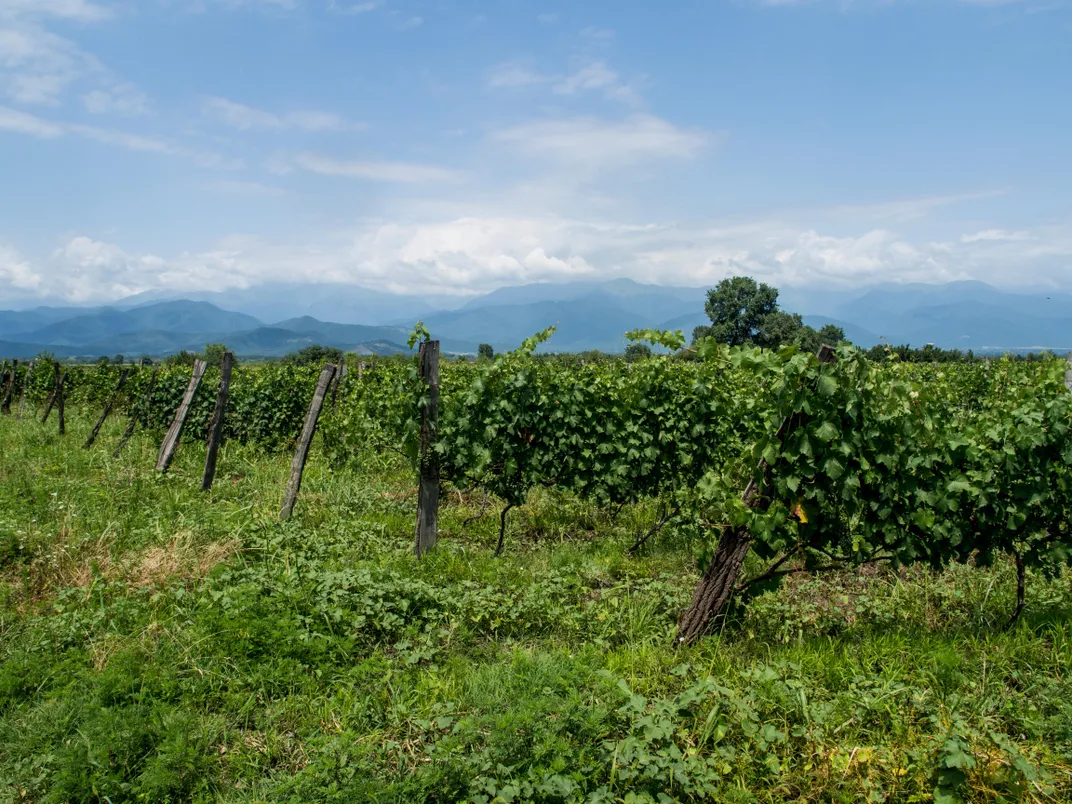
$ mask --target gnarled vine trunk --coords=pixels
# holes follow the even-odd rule
[[[691,603],[679,619],[677,638],[678,644],[691,644],[712,631],[715,625],[724,615],[725,609],[734,593],[744,560],[751,546],[752,536],[747,527],[741,526],[721,537],[711,561],[695,590]],[[754,479],[749,482],[742,496],[743,503],[750,508],[757,508],[762,503],[761,490],[769,486],[769,469],[765,461],[761,460],[758,467],[761,479],[758,487]],[[829,363],[835,360],[834,347],[823,344],[816,355],[820,363]],[[790,421],[787,417],[782,423],[775,437],[781,442],[788,433]]]
[[[713,557],[695,591],[691,603],[678,621],[678,643],[690,644],[709,633],[722,615],[734,592],[744,559],[751,546],[752,536],[747,527],[741,526],[727,533],[720,539]],[[751,507],[759,503],[759,496],[754,482],[749,482],[744,494],[744,503]]]

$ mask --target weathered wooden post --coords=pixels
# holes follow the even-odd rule
[[[55,404],[57,399],[60,386],[61,373],[61,369],[58,361],[53,361],[54,377],[54,387],[46,405],[45,411],[41,420],[42,424],[46,423]]]
[[[202,481],[202,490],[207,491],[211,488],[215,473],[219,447],[222,439],[223,429],[233,363],[233,352],[225,351],[221,360],[221,372],[216,403],[210,428],[207,445],[206,460]]]
[[[323,404],[336,369],[334,364],[326,363],[323,368],[314,393],[292,463],[291,470],[280,515],[282,521],[290,520],[300,488],[304,468]]]
[[[428,390],[427,403],[422,412],[420,435],[420,471],[415,546],[415,553],[419,557],[433,547],[437,539],[437,524],[440,483],[440,469],[438,453],[434,449],[438,418],[438,394],[440,342],[430,340],[421,342],[418,356],[420,376]]]
[[[207,364],[204,360],[197,359],[194,364],[190,381],[182,401],[176,411],[175,416],[161,445],[156,466],[157,471],[166,472],[170,465],[175,453],[188,412],[203,377]]]
[[[339,362],[336,369],[334,380],[332,386],[330,403],[329,407],[333,409],[336,403],[338,393],[343,381],[347,374],[348,369],[344,357]]]
[[[1068,352],[1067,360],[1068,366],[1065,375],[1065,385],[1068,390],[1072,391],[1072,351]]]
[[[18,360],[13,358],[13,362],[7,377],[6,387],[3,393],[3,398],[0,404],[0,412],[6,415],[10,415],[11,411],[11,405],[14,389],[14,381],[18,366]]]
[[[138,417],[148,406],[151,402],[151,396],[160,367],[159,365],[154,365],[147,387],[135,406],[130,411],[128,424],[118,444],[113,452],[113,457],[118,457],[136,429]]]
[[[23,413],[28,387],[31,381],[35,363],[35,359],[31,359],[26,370],[24,379],[21,385],[20,397],[16,419],[21,420]]]
[[[26,367],[26,375],[23,379],[23,383],[19,389],[18,394],[18,412],[15,416],[15,420],[19,421],[23,420],[23,408],[26,407],[26,391],[30,386],[30,382],[33,377],[33,364],[37,360],[30,360],[29,366]]]
[[[83,447],[89,449],[95,441],[102,427],[110,413],[122,389],[131,373],[131,369],[125,367],[121,372],[117,383],[101,414]]]
[[[65,435],[65,384],[67,373],[65,369],[61,374],[58,385],[56,406],[58,417],[58,432],[61,436]]]

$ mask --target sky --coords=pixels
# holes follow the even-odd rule
[[[102,303],[145,291],[223,290],[277,282],[348,283],[388,292],[463,298],[515,283],[627,277],[656,284],[704,286],[741,273],[784,287],[851,288],[880,283],[979,279],[1008,289],[1072,288],[1072,0],[586,0],[582,2],[439,0],[0,0],[0,308],[43,303]]]

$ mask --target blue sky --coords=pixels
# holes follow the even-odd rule
[[[1064,0],[828,0],[632,2],[457,2],[449,0],[0,0],[0,306],[62,301],[100,302],[147,290],[225,289],[278,281],[347,282],[395,292],[467,295],[508,284],[626,276],[651,283],[705,285],[742,272],[785,286],[860,286],[877,282],[979,279],[1006,287],[1072,287],[1072,10]]]

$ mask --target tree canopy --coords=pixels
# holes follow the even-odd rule
[[[817,351],[822,343],[837,344],[845,339],[844,331],[835,325],[828,324],[817,330],[803,322],[801,315],[780,310],[778,302],[779,289],[764,283],[758,283],[750,277],[737,276],[725,279],[708,291],[705,311],[711,321],[710,325],[695,327],[693,334],[693,342],[708,338],[733,346],[750,344],[774,349],[789,344],[795,344],[806,351]]]

